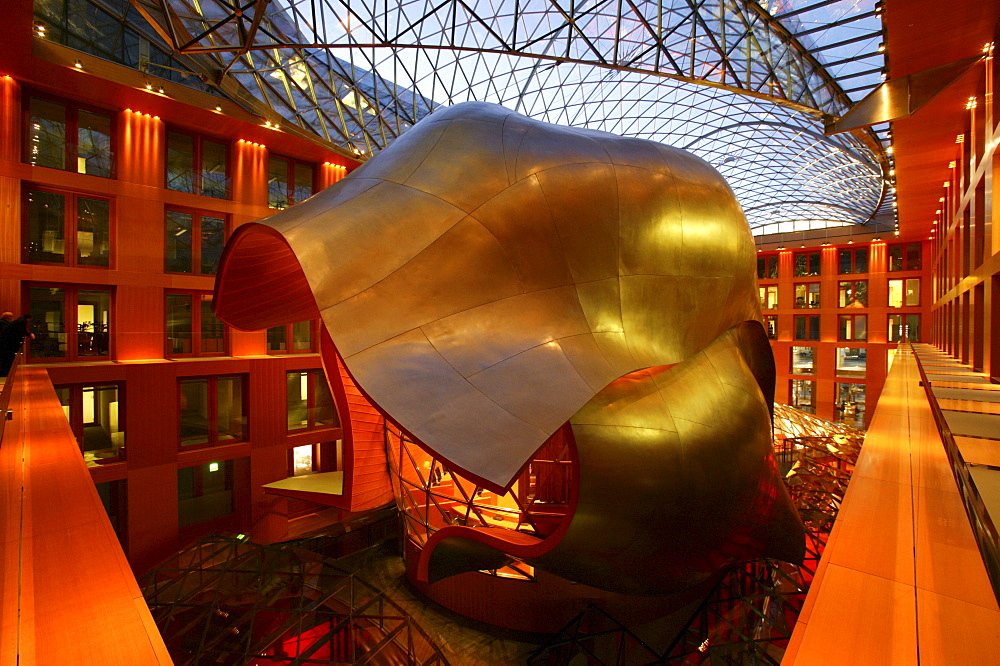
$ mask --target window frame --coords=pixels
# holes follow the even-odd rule
[[[230,329],[226,323],[216,318],[222,326],[222,352],[207,352],[202,349],[203,341],[202,330],[202,306],[206,298],[210,300],[214,297],[214,293],[197,290],[165,289],[164,294],[164,359],[185,358],[196,358],[227,357],[230,347]],[[169,323],[170,311],[168,307],[168,300],[170,295],[191,296],[191,352],[172,352]]]
[[[164,132],[164,150],[163,154],[164,174],[164,189],[174,192],[206,197],[217,200],[232,200],[232,142],[227,139],[217,138],[173,126],[167,126]],[[170,185],[168,160],[169,156],[170,137],[172,134],[186,136],[192,139],[192,192],[174,188]],[[225,152],[225,195],[220,197],[212,194],[205,194],[202,169],[204,150],[203,143],[206,141],[222,145]]]
[[[870,247],[862,248],[842,248],[838,249],[837,262],[838,275],[849,275],[868,274],[870,271]],[[841,257],[844,252],[850,253],[851,257],[850,266],[851,270],[845,272],[841,269],[843,265]],[[866,256],[866,270],[861,271],[857,269],[857,258],[858,254],[863,252]]]
[[[822,254],[818,251],[793,252],[793,277],[817,277],[822,275]],[[798,265],[800,256],[806,256],[806,268],[805,272],[800,272]],[[812,272],[813,268],[813,259],[815,256],[815,272]]]
[[[176,499],[179,530],[184,531],[192,529],[196,526],[208,524],[215,524],[215,522],[234,518],[238,514],[237,489],[237,480],[236,459],[226,459],[192,465],[178,466],[177,471],[177,480]],[[230,493],[230,503],[228,513],[190,522],[182,522],[181,516],[180,475],[187,469],[195,470],[192,482],[192,496],[183,501],[190,501],[205,496],[204,492],[197,493],[198,487],[203,485],[199,480],[200,470],[208,467],[213,464],[219,464],[224,475],[223,492]]]
[[[778,315],[764,315],[763,318],[764,329],[768,339],[775,340],[778,336]]]
[[[793,299],[793,309],[816,309],[820,308],[822,303],[821,298],[822,291],[821,282],[800,282],[794,283]],[[801,305],[798,304],[798,292],[800,287],[805,287],[805,293],[807,297],[815,293],[816,297],[816,301],[806,301]],[[813,292],[812,287],[816,287],[815,292]]]
[[[922,286],[920,277],[902,277],[898,278],[889,278],[887,282],[887,307],[893,310],[905,308],[920,307],[922,295]],[[916,281],[917,285],[917,302],[913,304],[906,303],[907,287],[907,283],[911,281]],[[900,287],[901,301],[900,305],[892,305],[892,282],[900,282]]]
[[[902,332],[894,336],[894,326],[892,322],[892,317],[899,317],[902,325],[907,326],[906,339],[910,342],[919,342],[922,324],[920,313],[903,311],[895,309],[887,315],[887,333],[886,338],[888,343],[892,344],[901,342],[903,339]],[[916,317],[917,329],[917,339],[910,338],[909,321],[909,317]]]
[[[821,324],[820,315],[794,315],[793,326],[793,340],[800,340],[819,341],[821,333]],[[798,337],[798,324],[797,320],[801,317],[805,320],[806,337]],[[815,331],[813,331],[812,321],[816,321]]]
[[[98,178],[113,180],[117,178],[116,169],[116,158],[118,146],[118,111],[91,105],[26,88],[22,93],[21,109],[22,129],[22,151],[21,162],[33,167],[52,169]],[[64,146],[64,160],[65,164],[63,168],[32,164],[30,152],[31,141],[30,112],[30,103],[35,98],[62,105],[66,115]],[[105,116],[109,119],[110,167],[108,176],[89,173],[80,173],[77,164],[79,156],[79,116],[81,110]]]
[[[286,371],[286,430],[288,434],[325,430],[342,429],[342,421],[339,406],[327,379],[324,369],[320,368],[307,368]],[[289,408],[287,394],[288,376],[292,374],[303,374],[307,374],[306,416],[307,425],[291,427],[288,422]],[[337,420],[337,424],[316,423],[316,400],[317,396],[316,385],[319,377],[325,383],[329,392],[334,414]]]
[[[922,256],[922,242],[912,242],[910,243],[899,243],[887,245],[886,254],[887,272],[899,272],[918,271],[922,270],[923,257]],[[917,266],[914,268],[908,266],[909,254],[909,250],[915,246],[917,249]],[[900,267],[894,269],[892,253],[895,248],[901,248]]]
[[[868,322],[868,316],[866,312],[859,314],[838,314],[837,342],[867,342]],[[843,329],[842,322],[846,319],[851,319],[851,330],[854,332],[853,337],[847,338],[840,336]],[[862,338],[857,337],[857,329],[856,320],[860,317],[865,318],[865,336]]]
[[[318,170],[315,163],[269,152],[268,156],[266,173],[267,207],[271,210],[283,210],[301,202],[295,199],[295,169],[296,165],[309,167],[312,172],[310,197],[316,194],[318,190],[317,186]],[[270,185],[271,159],[284,160],[287,166],[286,176],[285,206],[271,206]]]
[[[22,236],[21,263],[30,265],[59,266],[100,270],[113,270],[115,266],[114,240],[116,235],[115,197],[96,195],[81,191],[22,182],[22,219],[21,230]],[[31,258],[28,246],[31,224],[29,198],[31,192],[39,192],[64,196],[63,227],[63,237],[64,249],[62,261],[45,261]],[[82,263],[78,261],[78,249],[79,217],[77,204],[79,199],[91,199],[97,201],[106,201],[108,205],[108,262],[107,266]]]
[[[268,328],[265,332],[265,336],[272,330],[280,328],[285,328],[285,350],[271,350],[265,337],[265,343],[268,355],[286,355],[318,353],[318,347],[317,342],[320,331],[318,320],[307,320],[307,322],[295,322]],[[310,345],[308,349],[298,350],[290,349],[290,341],[294,341],[294,326],[309,322],[310,332]]]
[[[202,218],[222,219],[223,223],[223,247],[231,234],[231,215],[205,209],[193,208],[168,204],[164,208],[163,220],[164,248],[164,257],[163,272],[172,275],[217,276],[218,261],[216,265],[216,272],[207,273],[202,271],[203,247],[203,237]],[[168,223],[168,213],[177,213],[192,216],[191,229],[191,271],[170,270],[167,265],[168,259],[167,252],[168,248],[167,241],[169,232]],[[198,238],[198,243],[194,243],[194,238]],[[221,263],[221,251],[219,259]]]
[[[778,255],[758,255],[757,262],[757,275],[759,280],[765,280],[778,279],[779,267],[779,259]]]
[[[66,341],[66,355],[62,357],[36,357],[31,353],[32,339],[26,338],[25,346],[25,360],[30,363],[65,363],[83,360],[114,361],[116,357],[115,340],[115,285],[74,284],[47,282],[26,282],[22,283],[22,302],[25,306],[22,312],[31,312],[31,289],[61,289],[64,293],[63,312]],[[100,291],[108,293],[108,309],[107,354],[79,354],[80,335],[78,317],[79,295],[80,291]],[[32,317],[31,333],[35,334],[37,340],[38,321]]]
[[[793,378],[789,380],[789,402],[790,406],[801,411],[815,415],[817,407],[817,380],[808,378],[804,379]],[[797,402],[797,396],[800,392],[796,390],[797,386],[809,385],[809,394],[811,402],[805,408]]]
[[[838,280],[838,284],[837,303],[838,309],[849,308],[868,308],[868,279],[862,280]],[[845,283],[850,285],[851,301],[846,303],[842,302],[842,297]],[[862,304],[857,297],[858,290],[858,284],[864,284],[865,302]],[[854,303],[861,303],[861,305],[856,307]]]
[[[94,388],[115,387],[117,394],[119,424],[126,423],[125,381],[106,381],[108,382],[59,384],[53,385],[56,390],[64,389],[69,391],[69,412],[68,420],[81,452],[81,456],[85,458],[86,454],[85,443],[85,428],[87,424],[83,422],[83,394],[85,389]],[[119,428],[122,435],[122,442],[119,448],[119,455],[91,464],[91,461],[85,461],[88,467],[99,467],[103,465],[126,461],[127,430]]]
[[[236,374],[181,376],[177,377],[177,406],[178,446],[180,451],[191,451],[239,443],[248,442],[250,437],[249,430],[249,403],[248,378],[246,374]],[[200,443],[184,444],[181,426],[183,415],[183,390],[182,386],[184,382],[192,382],[206,380],[207,417],[207,427],[206,442]],[[218,423],[219,406],[218,387],[219,379],[238,379],[241,384],[241,410],[242,431],[239,437],[219,440]]]
[[[813,345],[792,345],[789,349],[789,374],[795,376],[813,376],[817,374],[816,361],[816,357],[817,347]],[[804,348],[812,350],[811,365],[809,371],[796,371],[795,359],[796,349]]]
[[[868,377],[867,366],[867,346],[857,347],[842,346],[838,345],[835,349],[835,354],[834,373],[836,378],[859,379],[864,379]],[[846,358],[851,349],[864,353],[865,357],[865,364],[863,368],[859,370],[855,369],[853,370],[845,365],[841,365],[841,359]],[[852,372],[856,373],[860,372],[860,374],[848,374]]]
[[[778,284],[762,284],[758,286],[760,298],[761,308],[763,310],[773,310],[778,309],[778,295],[779,289]],[[773,300],[769,299],[773,293]]]

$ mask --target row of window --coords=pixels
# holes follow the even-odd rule
[[[222,376],[178,379],[179,448],[199,448],[247,440],[248,404],[247,378],[242,375]],[[124,460],[126,448],[125,425],[125,385],[122,381],[90,385],[61,385],[55,387],[56,391],[87,464],[93,466]],[[287,389],[286,396],[287,432],[338,428],[340,424],[337,409],[323,371],[316,369],[286,373]]]
[[[920,314],[889,314],[887,324],[888,342],[898,342],[904,339],[914,342],[920,341]],[[867,341],[868,315],[864,314],[838,315],[838,341]],[[820,315],[795,315],[793,319],[793,340],[820,340]],[[778,315],[764,315],[765,328],[769,338],[776,339],[778,330]]]
[[[837,382],[835,388],[834,421],[841,422],[863,429],[866,407],[866,384],[854,383],[843,383]],[[816,414],[816,381],[807,379],[790,380],[789,387],[789,403],[794,407],[802,411]]]
[[[112,290],[106,287],[30,285],[26,288],[27,309],[32,315],[32,331],[34,335],[28,346],[28,360],[75,361],[91,357],[106,358],[112,357]],[[226,355],[228,351],[228,328],[215,315],[212,309],[212,295],[207,293],[170,291],[165,294],[165,329],[166,335],[165,358]],[[314,321],[306,321],[272,328],[267,330],[267,352],[273,354],[310,353],[315,351]]]
[[[888,308],[920,306],[920,278],[888,279]],[[868,308],[868,280],[851,280],[838,282],[838,308]],[[795,298],[793,308],[821,308],[820,292],[821,288],[820,283],[799,283],[794,285]],[[759,291],[762,309],[777,309],[779,285],[761,285]]]
[[[921,243],[916,243],[888,245],[888,270],[893,272],[917,270],[921,270]],[[869,248],[844,249],[838,250],[837,265],[839,274],[861,274],[869,272]],[[821,251],[793,253],[793,277],[817,276],[821,275]],[[778,255],[758,256],[757,263],[757,274],[759,279],[778,279]]]
[[[108,178],[115,177],[115,148],[117,141],[113,114],[108,111],[36,94],[28,94],[24,109],[25,127],[24,160],[28,164]],[[165,163],[165,187],[172,190],[223,199],[230,197],[230,148],[228,142],[172,129],[166,132]],[[281,209],[312,196],[315,190],[315,169],[313,165],[287,158],[269,156],[267,173],[268,207]]]
[[[240,479],[236,469],[240,459],[206,463],[177,469],[177,500],[178,524],[180,528],[224,518],[233,514],[236,509],[235,491],[239,484],[249,481],[245,477]],[[288,476],[300,476],[320,471],[320,461],[331,460],[324,466],[336,469],[340,455],[340,440],[332,442],[294,447],[288,450]],[[127,510],[127,480],[121,480],[94,484],[116,534],[124,545],[127,541],[125,537]]]

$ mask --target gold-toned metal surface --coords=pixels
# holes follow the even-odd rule
[[[661,144],[539,123],[495,105],[468,102],[435,112],[349,176],[309,200],[262,221],[282,233],[302,266],[330,334],[355,380],[384,412],[435,452],[492,488],[505,488],[540,445],[614,379],[642,368],[675,364],[692,358],[728,329],[760,316],[754,276],[754,244],[741,210],[725,181],[705,161]]]

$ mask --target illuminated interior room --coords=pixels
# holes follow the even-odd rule
[[[992,663],[1000,645],[1000,239],[994,228],[1000,135],[994,50],[1000,3],[968,0],[729,0],[725,2],[366,2],[321,0],[9,0],[0,74],[0,311],[30,316],[30,333],[2,385],[0,663],[173,664],[685,664]]]

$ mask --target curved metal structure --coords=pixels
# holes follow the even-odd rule
[[[839,117],[882,80],[881,23],[874,0],[853,3],[801,0],[725,0],[697,3],[688,0],[561,2],[550,0],[398,0],[376,4],[347,0],[131,0],[174,53],[207,80],[269,120],[298,127],[364,158],[381,150],[440,105],[472,101],[497,103],[539,120],[658,141],[689,150],[713,164],[729,181],[757,234],[868,223],[880,211],[891,214],[883,179],[888,163],[876,136],[868,131],[825,137],[822,118]],[[116,13],[110,0],[40,0],[40,6],[63,2],[103,4]],[[60,13],[41,10],[47,20],[60,21]],[[151,73],[163,73],[150,61]]]
[[[263,328],[319,311],[330,337],[324,356],[340,355],[356,383],[391,421],[462,474],[495,491],[506,489],[543,443],[569,421],[581,465],[574,515],[545,540],[502,530],[452,526],[436,532],[426,545],[423,569],[428,578],[479,568],[499,550],[529,559],[571,579],[627,593],[663,593],[699,584],[727,561],[766,554],[792,560],[801,557],[802,529],[774,471],[769,416],[774,381],[773,359],[759,319],[753,242],[735,197],[719,174],[693,155],[659,144],[541,123],[492,105],[471,102],[435,113],[348,177],[309,200],[257,223],[243,226],[229,239],[213,299],[219,317],[240,329]]]

